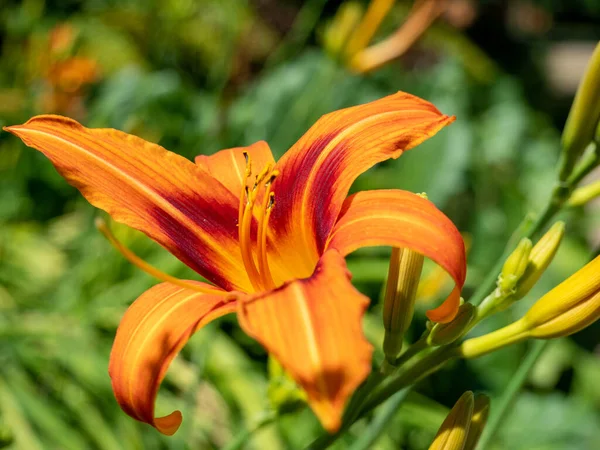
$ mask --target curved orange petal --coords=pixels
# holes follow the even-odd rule
[[[436,309],[428,311],[427,315],[430,320],[443,323],[451,321],[455,316],[459,307],[460,294],[466,275],[466,257],[463,239],[454,225],[432,202],[412,193],[399,190],[379,190],[360,192],[348,197],[327,243],[327,248],[336,248],[343,256],[361,247],[386,245],[412,249],[430,258],[448,272],[455,282],[455,288],[443,304]]]
[[[373,102],[333,112],[322,117],[282,158],[275,167],[282,172],[274,184],[276,206],[271,216],[271,240],[274,244],[274,257],[284,260],[291,252],[298,253],[297,264],[302,270],[301,276],[308,276],[323,249],[350,187],[356,177],[377,163],[390,158],[397,158],[406,150],[410,149],[432,136],[443,127],[452,122],[455,118],[441,114],[431,103],[406,93],[400,92]]]
[[[361,320],[368,305],[368,298],[357,291],[350,282],[350,276],[343,258],[336,250],[329,250],[321,258],[311,278],[292,281],[273,291],[239,302],[238,319],[243,329],[263,345],[282,365],[298,384],[306,391],[309,404],[326,429],[332,433],[340,427],[343,408],[347,399],[361,383],[370,372],[372,348],[363,335]]]
[[[239,147],[222,150],[212,155],[200,155],[195,158],[196,164],[205,169],[215,178],[231,191],[237,197],[239,197],[244,179],[246,168],[246,160],[243,154],[246,151],[250,156],[252,167],[251,179],[254,180],[254,178],[263,168],[269,164],[275,165],[275,161],[269,146],[265,141],[260,141],[246,147]]]
[[[68,118],[48,115],[34,117],[23,125],[5,129],[21,138],[25,144],[44,153],[68,182],[80,190],[91,204],[108,212],[116,220],[142,231],[165,247],[189,266],[211,281],[226,289],[247,289],[250,284],[243,267],[237,239],[238,199],[207,172],[190,161],[142,139],[113,129],[89,129]]]
[[[171,435],[177,431],[182,420],[181,412],[175,411],[165,417],[154,418],[154,405],[158,390],[170,363],[194,332],[209,322],[225,314],[234,312],[237,306],[235,301],[224,302],[224,296],[204,294],[167,283],[162,283],[153,287],[140,296],[127,310],[119,325],[110,356],[109,371],[115,396],[122,409],[133,418],[151,425],[164,434]],[[200,285],[209,286],[203,283],[188,281]]]

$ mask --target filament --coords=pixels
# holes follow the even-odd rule
[[[267,236],[268,224],[272,208],[274,207],[275,203],[274,198],[275,194],[271,190],[272,184],[278,174],[278,171],[274,171],[266,184],[266,191],[264,195],[261,211],[257,241],[257,257],[262,283],[269,289],[273,289],[275,286],[268,263],[266,246],[267,242]]]
[[[199,292],[214,295],[222,295],[227,297],[231,297],[230,293],[214,288],[215,289],[200,286],[172,276],[161,271],[143,260],[122,244],[117,239],[108,227],[105,221],[100,218],[96,218],[95,223],[97,229],[104,235],[114,248],[118,251],[131,263],[150,275],[162,281]]]

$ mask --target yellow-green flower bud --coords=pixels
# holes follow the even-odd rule
[[[473,413],[467,439],[463,450],[474,450],[483,431],[489,415],[490,405],[490,399],[485,395],[479,394],[475,396]]]
[[[529,262],[529,257],[532,250],[532,242],[527,238],[523,238],[519,243],[515,250],[511,253],[505,262],[498,280],[498,286],[502,292],[512,292],[525,271]]]
[[[472,391],[467,391],[460,397],[442,424],[429,449],[430,450],[463,450],[469,433],[474,407],[474,397]]]
[[[584,205],[590,201],[600,196],[600,181],[597,181],[576,189],[571,195],[568,201],[567,205],[571,207],[575,207]]]
[[[530,309],[521,320],[529,330],[530,336],[538,338],[550,338],[569,335],[586,327],[600,317],[600,255],[537,301]]]
[[[560,245],[565,232],[565,226],[564,222],[560,221],[554,224],[535,245],[531,251],[527,267],[523,275],[517,285],[517,289],[514,298],[516,300],[525,296],[537,282],[545,271],[554,257]]]
[[[564,161],[560,175],[562,181],[566,180],[571,172],[576,162],[586,148],[593,140],[600,117],[600,42],[593,53],[585,73],[580,83],[563,132],[562,139],[563,155]]]
[[[329,54],[335,56],[341,54],[352,34],[361,21],[363,14],[362,6],[359,3],[350,1],[341,5],[337,13],[323,34],[324,47]]]
[[[469,326],[476,313],[476,308],[470,303],[465,303],[461,305],[455,318],[452,322],[446,323],[437,323],[432,329],[427,339],[428,345],[446,345],[452,343],[463,335],[469,328]]]
[[[468,359],[476,358],[492,352],[504,347],[523,340],[529,337],[529,331],[522,319],[505,327],[499,329],[491,333],[478,337],[469,339],[463,342],[458,349],[461,357]]]
[[[383,348],[386,359],[391,362],[395,360],[401,350],[403,337],[412,320],[414,312],[414,304],[423,265],[424,257],[420,254],[408,249],[392,248],[384,301],[383,318],[385,332]]]
[[[351,58],[366,48],[395,2],[395,0],[373,0],[370,3],[366,13],[349,40],[346,50],[347,57]]]

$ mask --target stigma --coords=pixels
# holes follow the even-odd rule
[[[251,283],[255,291],[269,290],[276,287],[269,266],[267,252],[267,246],[268,224],[271,213],[275,205],[275,195],[272,191],[272,185],[279,173],[270,163],[260,171],[251,188],[249,182],[252,172],[252,162],[248,152],[243,152],[246,160],[246,168],[240,196],[238,226],[239,242],[243,263]],[[255,217],[257,222],[257,228],[256,243],[252,242],[252,224]]]

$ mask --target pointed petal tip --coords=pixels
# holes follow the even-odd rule
[[[259,295],[239,304],[238,317],[239,323],[246,333],[261,343],[280,363],[290,375],[307,394],[308,403],[326,430],[332,434],[340,428],[344,406],[349,397],[370,373],[373,347],[366,339],[362,330],[362,318],[369,302],[367,297],[359,293],[350,283],[344,259],[335,249],[329,249],[322,257],[312,276],[308,278],[292,281],[268,293]]]
[[[163,434],[168,436],[172,436],[179,428],[182,422],[182,413],[177,410],[166,416],[154,419],[154,424],[155,428]]]
[[[314,412],[322,426],[329,434],[333,434],[337,432],[340,428],[342,423],[342,411],[338,409],[334,408],[332,404],[328,402],[323,402],[321,403],[313,403],[311,406]]]
[[[439,306],[435,309],[429,310],[426,313],[427,318],[433,322],[440,323],[448,323],[452,321],[456,316],[458,312],[460,304],[460,290],[455,287],[455,288],[448,298]]]

